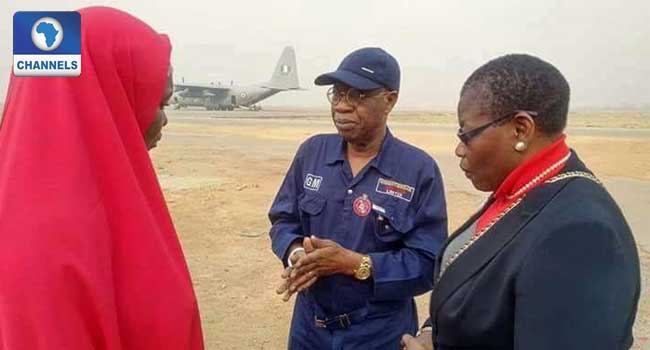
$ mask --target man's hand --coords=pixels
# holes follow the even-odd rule
[[[305,251],[299,251],[294,254],[290,258],[293,266],[287,267],[282,274],[283,282],[280,287],[275,291],[279,294],[283,294],[282,298],[285,302],[289,300],[293,294],[298,293],[314,284],[318,280],[318,276],[307,271],[305,276],[302,272],[296,272],[297,264],[308,254],[312,253],[315,249],[310,238],[305,238],[302,243],[297,242],[291,245],[289,251],[294,251],[294,249],[302,247]]]
[[[362,255],[342,247],[337,243],[331,240],[317,238],[313,236],[304,239],[303,245],[308,253],[295,264],[293,271],[290,272],[288,289],[292,292],[299,292],[309,287],[315,283],[319,277],[337,274],[353,275],[355,270],[361,263],[362,259]]]
[[[295,269],[291,273],[291,278],[295,280],[298,286],[298,281],[297,276],[301,276],[305,279],[312,275],[319,276],[326,276],[334,274],[354,275],[354,270],[362,263],[362,255],[353,251],[344,248],[337,243],[331,240],[317,238],[313,236],[307,238],[302,242],[305,247],[313,246],[313,252],[309,253],[294,265]]]
[[[433,343],[431,331],[423,331],[419,336],[415,337],[409,334],[405,334],[402,336],[401,343],[402,347],[401,350],[433,350]]]
[[[293,293],[289,289],[289,285],[291,281],[289,278],[291,273],[294,269],[296,263],[306,256],[306,253],[314,250],[312,249],[306,249],[306,247],[304,251],[300,251],[300,250],[289,256],[290,261],[293,266],[289,266],[285,268],[281,276],[282,280],[281,285],[277,288],[276,293],[279,294],[283,294],[283,301],[288,301]],[[288,250],[291,254],[295,249],[303,247],[303,244],[299,242],[295,242],[290,246]]]
[[[300,255],[293,264],[293,267],[288,268],[282,273],[283,283],[278,289],[276,293],[283,294],[283,300],[288,301],[294,293],[298,293],[312,286],[317,281],[319,277],[339,273],[349,275],[353,275],[355,270],[360,264],[362,260],[362,255],[342,247],[337,243],[330,240],[320,239],[313,236],[304,239],[302,244],[306,254],[298,253],[294,255]]]

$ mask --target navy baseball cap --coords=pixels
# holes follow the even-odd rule
[[[385,88],[392,91],[399,91],[400,83],[400,68],[397,60],[383,49],[370,47],[356,50],[346,56],[338,67],[336,71],[328,73],[322,74],[315,79],[314,83],[317,85],[330,85],[339,82],[359,90],[371,90],[379,88]]]

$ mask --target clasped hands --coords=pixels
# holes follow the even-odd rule
[[[276,292],[283,295],[282,298],[285,302],[290,300],[291,296],[304,290],[316,283],[319,278],[334,274],[343,274],[353,276],[355,270],[362,263],[362,255],[353,251],[344,248],[334,241],[311,236],[304,239],[302,243],[296,242],[291,245],[288,251],[292,252],[297,248],[303,247],[305,251],[298,251],[290,257],[292,265],[286,268],[281,275],[282,281]],[[430,332],[426,332],[417,337],[406,334],[401,339],[402,350],[424,350],[433,349]]]
[[[289,253],[302,246],[305,251],[298,251],[290,257],[292,265],[286,268],[281,275],[282,281],[276,292],[283,295],[282,299],[286,301],[290,300],[291,296],[308,288],[318,281],[319,278],[335,274],[354,275],[355,268],[358,268],[362,261],[362,255],[351,250],[344,248],[334,241],[311,236],[303,239],[302,244],[298,242],[293,243],[289,249]]]

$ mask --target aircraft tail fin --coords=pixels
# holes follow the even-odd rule
[[[265,87],[278,90],[295,90],[300,89],[299,84],[296,61],[294,48],[288,45],[283,51],[277,63],[271,79],[263,85]]]

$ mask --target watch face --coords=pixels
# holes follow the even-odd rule
[[[365,267],[360,267],[357,271],[356,276],[358,279],[363,280],[367,279],[370,275],[370,270],[369,268],[364,266]]]

